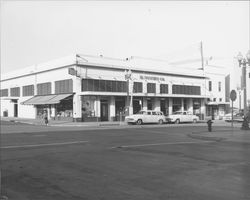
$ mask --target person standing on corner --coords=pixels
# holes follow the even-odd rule
[[[207,122],[208,127],[208,131],[211,132],[212,132],[212,124],[213,122],[210,118]]]

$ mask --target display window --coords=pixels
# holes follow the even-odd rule
[[[173,98],[173,112],[180,111],[181,111],[182,103],[181,102],[181,98]]]
[[[94,104],[95,106],[96,97],[94,96],[82,96],[82,115],[85,117],[96,117],[96,115],[94,107],[95,107]]]
[[[63,100],[58,104],[56,104],[56,115],[58,119],[63,118],[61,117],[66,118],[72,118],[73,116],[73,98],[71,97],[72,98],[68,98]]]

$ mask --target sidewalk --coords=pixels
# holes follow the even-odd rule
[[[123,121],[105,121],[85,122],[77,122],[58,120],[51,120],[53,119],[49,120],[49,126],[66,127],[80,127],[93,126],[91,127],[100,126],[112,126],[127,125],[127,123]],[[20,118],[10,117],[1,117],[1,120],[4,121],[9,121],[18,123],[22,123],[36,125],[45,125],[43,120],[41,119]],[[231,127],[231,123],[226,122],[222,120],[213,120],[213,126],[222,126]],[[166,124],[169,126],[173,125],[173,126],[192,125],[197,125],[202,124],[206,126],[206,121],[202,120],[195,124]],[[239,128],[237,127],[241,127],[241,123],[238,123],[234,122],[233,126]]]
[[[190,134],[187,135],[190,137],[196,139],[204,140],[208,140],[217,142],[224,141],[238,142],[250,144],[250,130],[241,130],[240,127],[242,126],[237,126],[239,127],[217,127],[212,130],[212,132],[205,131],[201,132],[193,132]]]
[[[155,125],[153,124],[149,126],[160,127],[169,127],[192,126],[204,126],[204,131],[196,132],[189,133],[188,136],[195,139],[215,141],[216,142],[225,141],[223,140],[230,141],[246,143],[250,143],[250,130],[240,130],[241,123],[234,123],[234,127],[231,127],[231,123],[228,123],[221,120],[214,120],[212,132],[208,132],[206,122],[202,121],[196,124],[173,124]],[[138,126],[128,125],[124,122],[78,122],[62,121],[50,120],[47,128],[42,121],[38,119],[17,118],[11,117],[1,117],[1,121],[9,121],[17,123],[21,123],[30,124],[34,125],[32,129],[30,126],[29,130],[25,129],[25,133],[31,131],[38,131],[51,130],[52,126],[56,130],[70,130],[74,129],[81,130],[81,127],[85,129],[106,128],[111,128],[109,127],[118,128],[147,128],[147,125]],[[9,127],[7,132],[17,132]],[[19,132],[24,132],[24,130],[20,130],[23,129],[19,127]],[[43,126],[43,128],[40,127]]]
[[[126,125],[126,123],[124,122],[114,121],[116,122],[108,122],[110,121],[101,122],[95,121],[97,122],[75,122],[59,120],[49,120],[49,126],[55,126],[66,127],[66,126],[70,127],[75,126],[73,127],[88,126],[113,126]],[[1,117],[1,120],[4,121],[9,121],[18,123],[22,123],[36,125],[44,125],[44,121],[40,119],[19,118],[11,117]]]

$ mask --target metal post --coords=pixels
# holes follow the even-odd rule
[[[233,101],[232,99],[232,103],[231,116],[231,127],[233,127]]]
[[[129,97],[129,79],[127,76],[127,99],[126,106],[127,104],[126,116],[130,115],[129,114],[129,104],[130,106]]]
[[[247,114],[247,99],[246,84],[246,64],[244,61],[243,66],[242,74],[243,82],[243,88],[244,102],[244,116],[248,115]]]
[[[241,91],[239,91],[239,108],[241,112]]]

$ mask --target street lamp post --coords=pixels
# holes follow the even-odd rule
[[[237,57],[239,63],[239,67],[242,67],[242,85],[243,89],[244,105],[244,120],[242,125],[242,129],[246,130],[250,128],[249,127],[247,117],[247,93],[246,86],[247,88],[246,79],[246,69],[247,65],[250,66],[250,52],[249,50],[246,56],[246,58],[243,58],[242,53],[241,55],[240,51]]]
[[[131,78],[132,73],[131,70],[125,70],[125,78],[127,81],[127,95],[126,110],[126,116],[130,115],[129,114],[129,110],[130,105],[129,101],[130,103],[129,98],[129,81]]]

